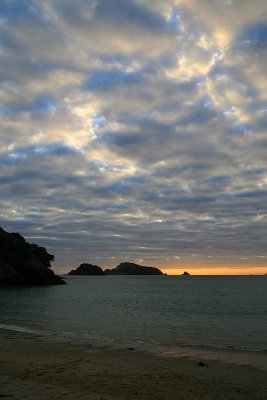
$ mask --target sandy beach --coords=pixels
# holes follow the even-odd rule
[[[0,335],[0,398],[25,399],[70,399],[106,400],[117,399],[192,399],[263,400],[267,398],[266,366],[260,362],[259,366],[249,365],[242,358],[235,362],[231,361],[231,357],[226,357],[224,361],[219,360],[207,353],[206,356],[199,352],[173,357],[172,353],[163,356],[131,349],[114,349],[103,347],[94,347],[85,343],[56,342],[44,337],[38,337],[2,331]],[[203,360],[204,366],[198,364]]]

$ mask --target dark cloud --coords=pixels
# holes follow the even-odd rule
[[[51,96],[43,93],[34,98],[26,98],[24,97],[13,99],[9,102],[8,101],[6,106],[0,108],[0,113],[5,116],[16,116],[21,113],[28,112],[35,114],[43,113],[47,112],[56,107],[56,100]]]
[[[190,108],[190,114],[184,117],[179,121],[179,125],[181,126],[190,125],[194,125],[198,124],[203,126],[209,123],[212,123],[214,119],[218,117],[221,113],[216,110],[212,109],[210,109],[204,105],[202,101]]]
[[[111,89],[119,85],[132,85],[136,84],[140,82],[141,78],[137,73],[126,72],[118,70],[110,70],[106,71],[102,70],[103,71],[92,71],[89,79],[84,85],[84,89],[91,91],[106,90]]]
[[[112,21],[112,23],[125,25],[132,24],[136,25],[137,28],[153,31],[155,33],[162,33],[162,31],[166,26],[165,21],[161,15],[149,10],[133,1],[113,0],[98,0],[94,12],[97,19],[103,20]]]
[[[74,4],[72,1],[68,0],[63,3],[55,0],[56,10],[62,14],[66,20],[79,28],[90,23],[109,23],[120,26],[125,25],[135,25],[138,29],[149,30],[161,34],[163,29],[165,28],[165,21],[161,15],[148,9],[144,6],[130,0],[126,1],[120,0],[108,0],[82,1],[80,0]]]

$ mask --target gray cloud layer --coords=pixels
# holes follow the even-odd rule
[[[70,1],[44,0],[40,2],[19,0],[1,0],[0,19],[2,64],[1,69],[0,106],[1,123],[0,172],[1,225],[8,230],[19,231],[31,240],[46,246],[56,254],[56,266],[71,266],[83,261],[95,262],[105,266],[115,266],[119,260],[143,261],[147,264],[178,268],[203,265],[227,267],[244,266],[266,266],[267,172],[266,150],[267,140],[267,6],[265,1],[168,0],[164,1],[112,0]]]

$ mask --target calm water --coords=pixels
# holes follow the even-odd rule
[[[68,285],[45,287],[11,288],[0,288],[0,328],[45,334],[98,343],[119,345],[130,344],[144,346],[154,345],[175,346],[180,345],[245,349],[256,351],[267,351],[267,276],[245,276],[231,277],[199,276],[185,277],[163,276],[110,276],[106,277],[66,277]]]

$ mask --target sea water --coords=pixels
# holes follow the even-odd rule
[[[69,276],[64,278],[68,285],[33,287],[0,287],[0,329],[27,333],[37,335],[47,335],[51,337],[120,346],[124,345],[145,348],[151,346],[192,346],[219,349],[240,349],[256,352],[267,352],[267,276],[86,276]]]

